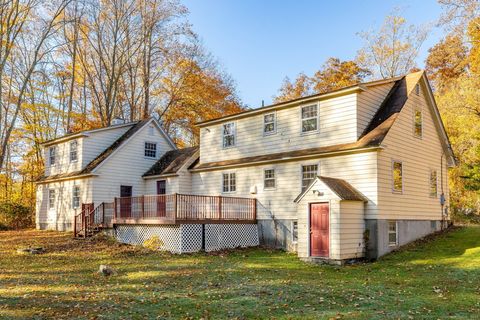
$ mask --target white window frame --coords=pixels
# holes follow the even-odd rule
[[[263,120],[262,128],[264,137],[265,136],[267,136],[276,134],[277,130],[277,118],[276,111],[271,112],[265,113],[261,116],[263,116],[262,120]],[[265,131],[267,125],[270,125],[268,124],[273,124],[273,130],[271,131]],[[273,121],[266,122],[266,117],[270,115],[273,115]]]
[[[319,132],[319,124],[320,126],[319,119],[319,113],[320,108],[318,103],[313,103],[315,104],[310,104],[304,105],[300,107],[300,132],[302,135],[306,135]],[[316,121],[316,128],[315,130],[303,131],[303,122],[307,120],[312,120],[310,119],[315,119]],[[309,107],[315,107],[316,109],[316,115],[315,117],[303,118],[303,109]]]
[[[420,108],[414,108],[413,113],[413,133],[414,137],[419,139],[423,139],[423,110]],[[420,114],[420,135],[417,135],[416,130],[416,113],[419,112]]]
[[[275,168],[265,168],[263,171],[263,182],[264,190],[275,190],[276,188],[276,172]],[[273,171],[273,178],[266,178],[266,172],[269,171]],[[267,180],[272,181],[273,179],[273,187],[268,187],[266,186],[266,182]]]
[[[293,222],[292,220],[291,228],[292,242],[293,244],[297,244],[298,242],[298,222],[299,221],[295,220]],[[296,230],[296,238],[295,235],[295,228]]]
[[[398,221],[388,221],[387,231],[387,235],[389,246],[389,247],[393,247],[398,246],[399,242],[398,235]],[[390,240],[390,236],[391,234],[395,234],[395,242],[391,242]],[[393,224],[395,225],[395,230],[393,231],[390,230],[390,225]]]
[[[73,163],[78,162],[78,140],[74,140],[70,142],[69,147],[69,157],[70,163]],[[75,159],[72,160],[72,154],[74,154],[75,155]],[[75,148],[73,149],[72,150],[72,145],[75,145]]]
[[[308,163],[304,164],[301,164],[300,169],[300,187],[301,192],[304,192],[311,182],[307,185],[305,186],[305,190],[303,186],[304,178],[303,168],[307,166],[317,166],[317,169],[315,175],[312,180],[316,180],[315,179],[319,174],[320,164],[318,163]]]
[[[429,196],[433,198],[437,198],[438,196],[438,171],[434,169],[430,169],[429,180]],[[435,193],[432,193],[432,174],[435,173]]]
[[[225,194],[226,193],[235,193],[237,189],[237,181],[236,172],[234,171],[231,171],[227,172],[222,172],[221,179],[222,179],[221,188],[222,188],[221,192]],[[236,188],[234,190],[232,190],[232,175],[233,177],[235,182],[233,186]],[[227,176],[227,189],[225,189],[225,176]]]
[[[222,135],[222,145],[223,149],[225,149],[232,148],[236,146],[236,122],[227,122],[229,123],[224,123],[221,125]],[[233,143],[232,145],[226,146],[225,142],[226,142],[225,138],[229,136],[233,136]],[[233,128],[232,133],[231,133],[227,135],[225,133],[225,126],[227,126],[228,125],[232,125]]]
[[[156,159],[158,154],[158,144],[157,142],[149,141],[145,141],[144,144],[144,157],[148,159]],[[147,151],[154,151],[150,149],[148,150],[147,149],[147,144],[155,145],[155,155],[153,156],[149,156],[145,153],[147,153]]]
[[[391,171],[392,183],[391,188],[392,186],[392,192],[395,193],[399,194],[403,194],[404,190],[404,181],[403,177],[404,175],[404,171],[403,162],[399,160],[392,159],[391,164]],[[395,177],[394,173],[395,167],[395,163],[400,163],[401,167],[401,190],[396,189],[395,186]]]
[[[52,146],[48,148],[48,158],[49,166],[55,166],[56,162],[57,154],[57,146]],[[53,152],[53,157],[54,161],[52,163],[52,154]]]
[[[55,188],[49,188],[48,191],[48,209],[50,210],[54,210],[55,208],[56,195],[56,191]],[[53,200],[52,197],[52,193],[53,195]]]
[[[79,208],[80,207],[81,195],[81,190],[79,185],[74,185],[72,189],[72,208],[75,209]],[[75,204],[75,203],[78,198],[78,204]],[[76,191],[78,191],[78,194],[76,194]]]

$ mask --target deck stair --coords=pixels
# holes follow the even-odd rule
[[[74,238],[89,238],[103,230],[105,228],[111,227],[111,219],[113,211],[113,203],[107,203],[103,202],[95,208],[93,204],[82,204],[82,209],[80,213],[74,217]]]

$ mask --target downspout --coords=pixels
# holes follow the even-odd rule
[[[443,180],[443,161],[444,151],[442,151],[441,156],[441,193],[440,197],[441,211],[441,229],[443,230],[445,225],[445,221],[444,208],[446,200],[445,198]]]

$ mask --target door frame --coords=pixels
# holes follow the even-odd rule
[[[324,201],[312,201],[307,203],[307,235],[308,251],[308,255],[309,257],[326,258],[330,258],[331,254],[331,214],[332,216],[331,209],[331,202],[330,200],[326,200]],[[319,256],[312,256],[311,247],[311,238],[310,234],[311,220],[311,205],[313,204],[326,204],[328,205],[329,213],[329,245],[328,256],[323,257]]]

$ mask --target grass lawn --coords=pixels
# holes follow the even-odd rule
[[[54,318],[59,319],[146,319],[183,318],[187,319],[252,318],[301,319],[315,318],[352,319],[447,319],[480,319],[480,227],[469,227],[455,230],[439,236],[433,241],[412,245],[402,251],[388,256],[375,263],[341,267],[311,265],[301,262],[294,255],[278,251],[251,249],[219,254],[173,255],[148,251],[103,240],[89,241],[73,240],[68,233],[38,231],[0,232],[0,318],[11,319],[31,318],[36,319]],[[43,245],[48,252],[40,255],[17,254],[16,249],[28,245]],[[117,274],[107,278],[96,273],[100,264],[108,264],[117,270]]]

